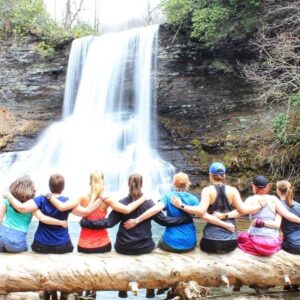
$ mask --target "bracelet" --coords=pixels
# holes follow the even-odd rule
[[[229,217],[228,213],[223,213],[222,216],[223,214],[223,219],[225,219],[225,220],[229,218]]]
[[[52,195],[53,194],[49,193],[46,195],[46,199],[49,200],[51,199]]]

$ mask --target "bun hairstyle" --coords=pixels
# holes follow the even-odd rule
[[[35,196],[35,192],[36,192],[33,181],[31,179],[28,175],[17,178],[10,186],[9,189],[12,195],[21,202],[25,202],[31,199]]]
[[[278,189],[281,193],[281,194],[285,195],[285,199],[289,207],[293,206],[294,199],[293,201],[294,195],[294,189],[289,181],[285,180],[280,180],[282,181],[278,181],[276,185],[277,191]]]
[[[91,194],[91,200],[94,200],[102,194],[104,190],[104,174],[100,171],[93,171],[90,176]]]
[[[142,175],[136,173],[131,175],[130,176],[128,180],[129,191],[129,195],[135,200],[139,198],[143,195],[141,188],[142,188],[143,180]]]

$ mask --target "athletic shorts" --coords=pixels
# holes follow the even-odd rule
[[[61,245],[48,245],[42,244],[34,240],[31,246],[31,247],[34,252],[48,254],[61,254],[73,252],[73,248],[74,248],[70,240],[68,243]]]

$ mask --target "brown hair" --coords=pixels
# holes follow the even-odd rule
[[[224,183],[225,181],[225,174],[210,174],[212,180],[217,181],[215,182],[220,182]]]
[[[60,194],[63,190],[65,185],[65,181],[63,176],[59,174],[52,174],[54,175],[50,176],[49,183],[49,187],[51,192],[53,193]]]
[[[134,201],[135,200],[141,197],[143,194],[141,190],[143,182],[143,179],[141,175],[139,174],[131,174],[128,180],[129,191],[129,195],[133,197]]]
[[[30,177],[28,175],[17,178],[10,186],[9,189],[12,195],[17,199],[22,202],[28,201],[28,200],[33,198],[35,195],[36,190],[35,189],[34,184]]]
[[[276,185],[277,189],[284,195],[285,195],[285,199],[289,207],[290,205],[290,208],[293,204],[294,192],[294,190],[290,182],[286,180],[280,180],[282,181],[278,181]]]

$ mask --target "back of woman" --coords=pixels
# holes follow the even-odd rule
[[[192,219],[189,223],[177,225],[178,226],[166,227],[166,228],[162,236],[162,239],[164,243],[173,249],[180,250],[189,250],[193,249],[196,245],[197,241],[197,236],[195,226]],[[161,198],[161,202],[164,203],[167,216],[170,217],[181,217],[185,214],[183,211],[177,208],[171,203],[171,199],[173,195],[180,198],[183,204],[191,206],[198,206],[199,202],[198,198],[190,193],[183,191],[178,191],[169,192]]]
[[[293,254],[300,254],[300,224],[295,223],[290,221],[283,217],[281,225],[281,228],[283,235],[284,240],[283,241],[282,248],[286,251]],[[276,189],[278,195],[284,207],[290,212],[299,217],[300,217],[300,204],[294,200],[294,191],[293,187],[291,183],[285,180],[280,180],[282,181],[277,182]]]
[[[252,187],[254,195],[247,198],[245,202],[251,206],[257,206],[257,204],[262,204],[262,205],[258,212],[250,214],[251,224],[247,232],[240,232],[238,239],[238,246],[245,252],[257,256],[269,256],[277,252],[281,249],[282,239],[279,233],[279,229],[281,221],[281,217],[276,212],[276,202],[278,202],[278,198],[268,194],[270,189],[267,180],[264,176],[258,175],[253,178]]]
[[[204,226],[203,233],[203,237],[200,243],[200,246],[203,251],[211,253],[224,253],[229,252],[233,250],[237,247],[237,232],[231,232],[222,227],[209,223]],[[209,205],[207,212],[213,214],[215,211],[226,214],[226,213],[231,211],[233,208],[229,200],[226,192],[227,186],[224,184],[216,184],[210,187],[211,189],[215,189],[216,195],[213,203]],[[233,224],[235,227],[235,219],[226,219],[223,221]]]
[[[147,253],[151,252],[155,248],[155,244],[152,238],[151,223],[151,219],[148,219],[129,230],[125,229],[123,223],[130,219],[137,218],[146,211],[153,206],[154,206],[154,202],[152,200],[148,200],[141,204],[138,208],[132,212],[126,215],[118,212],[112,211],[109,218],[114,218],[116,221],[119,217],[120,223],[119,228],[117,233],[115,245],[114,246],[117,252],[124,254],[134,254],[134,255]],[[130,203],[135,200],[131,196],[127,196],[127,197],[119,201],[125,205],[131,204]]]
[[[93,252],[109,244],[110,245],[110,241],[108,233],[109,232],[105,229],[96,229],[82,228],[80,232],[78,243],[78,251],[81,252]],[[100,206],[99,208],[90,213],[89,215],[85,217],[86,219],[94,221],[94,220],[105,219],[107,211],[103,210],[102,210]],[[80,199],[83,201],[80,201],[82,206],[84,207],[88,205],[89,200],[87,199]],[[108,252],[111,248],[110,246]],[[88,195],[87,197],[84,198],[88,198]]]
[[[251,214],[249,216],[250,220],[253,221],[259,219],[265,221],[269,220],[274,221],[276,216],[276,211],[275,204],[271,201],[276,201],[275,197],[271,195],[264,195],[263,198],[267,205],[261,208],[257,213]],[[252,235],[259,236],[263,236],[267,237],[276,238],[279,236],[279,232],[277,228],[269,228],[264,226],[260,227],[256,226],[253,225],[253,222],[251,222],[248,232]],[[250,201],[255,201],[253,202],[259,203],[261,197],[263,196],[255,195],[250,197],[249,196]]]

